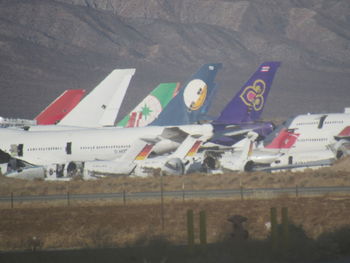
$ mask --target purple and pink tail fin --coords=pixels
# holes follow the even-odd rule
[[[281,63],[279,62],[265,62],[260,65],[258,69],[246,83],[236,95],[226,106],[223,110],[218,118],[215,122],[217,123],[230,124],[236,124],[249,122],[258,120],[260,117],[264,108],[274,77],[277,70]]]
[[[66,90],[55,100],[38,115],[35,119],[38,125],[48,125],[55,124],[61,120],[65,116],[80,102],[85,93],[85,89],[77,89],[75,90]]]

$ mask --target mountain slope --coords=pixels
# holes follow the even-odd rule
[[[224,62],[224,68],[216,80],[221,86],[211,112],[216,114],[263,60],[281,60],[283,65],[278,72],[263,117],[268,118],[285,117],[306,112],[340,111],[350,104],[348,100],[350,92],[346,84],[350,82],[350,3],[346,1],[312,0],[287,1],[269,0],[240,1],[206,0],[153,0],[149,1],[135,0],[59,0],[55,1],[39,0],[1,0],[0,5],[0,83],[2,94],[0,101],[0,116],[32,118],[64,90],[70,88],[84,88],[89,91],[114,68],[136,67],[137,71],[126,98],[122,113],[127,112],[159,82],[185,81],[201,64],[211,62]]]

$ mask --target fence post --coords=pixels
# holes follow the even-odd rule
[[[182,188],[182,197],[184,203],[185,200],[185,184],[183,181]]]
[[[123,200],[123,204],[125,207],[126,203],[126,192],[124,188],[123,191],[123,197],[122,195]]]
[[[207,238],[206,221],[206,212],[204,211],[200,211],[200,220],[199,224],[200,228],[200,244],[202,245],[206,245],[207,243]]]
[[[300,197],[299,196],[299,192],[298,185],[296,185],[296,198]]]
[[[289,241],[289,226],[288,213],[288,209],[287,207],[283,207],[282,210],[282,237],[284,249],[288,249]]]
[[[14,207],[14,196],[12,191],[11,193],[11,209],[15,208]]]
[[[241,200],[245,199],[244,198],[243,193],[243,188],[241,185],[240,190]]]
[[[164,231],[164,204],[163,189],[163,174],[161,171],[160,177],[161,199],[161,222],[162,230]]]
[[[187,225],[188,243],[188,249],[191,254],[194,250],[194,219],[193,210],[191,209],[187,211]]]
[[[278,233],[277,216],[277,209],[274,207],[273,206],[270,210],[270,214],[271,228],[271,243],[272,249],[273,251],[277,251],[278,239]]]
[[[68,190],[67,192],[67,205],[69,208],[70,204],[70,194]]]

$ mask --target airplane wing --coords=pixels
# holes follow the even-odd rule
[[[113,126],[131,79],[135,72],[135,69],[116,69],[111,73],[95,88],[66,116],[57,125],[66,126],[94,127],[107,126]]]
[[[159,137],[161,138],[170,140],[179,143],[183,142],[188,135],[189,134],[178,127],[167,127],[166,129],[165,127],[162,133]]]
[[[274,167],[268,166],[260,166],[252,167],[251,171],[263,171],[270,172],[284,170],[300,169],[301,168],[305,169],[309,168],[325,166],[331,166],[334,162],[336,160],[329,158],[331,159],[327,159],[315,161],[306,162],[301,164],[295,164],[276,166],[272,166]]]

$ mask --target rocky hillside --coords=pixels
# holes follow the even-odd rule
[[[346,0],[260,0],[246,1],[224,0],[58,0],[0,0],[0,101],[0,116],[32,118],[64,90],[70,88],[85,88],[88,92],[114,68],[136,67],[137,71],[123,106],[123,113],[129,110],[159,82],[179,81],[184,82],[201,64],[211,62],[222,62],[225,66],[217,78],[221,88],[213,105],[212,113],[216,114],[263,60],[279,60],[283,63],[276,77],[264,116],[266,118],[282,118],[306,112],[342,111],[344,107],[349,106],[350,60],[350,2]]]

